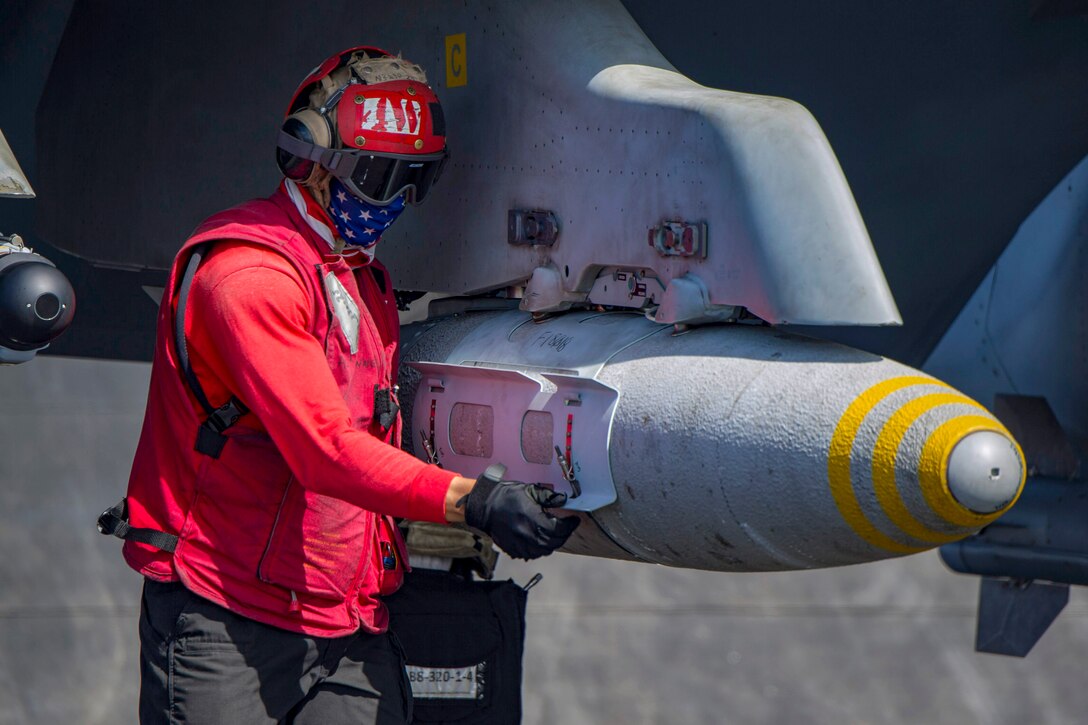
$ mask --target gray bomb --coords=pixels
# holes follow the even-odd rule
[[[472,477],[497,460],[508,466],[508,478],[546,483],[571,495],[567,507],[585,518],[564,551],[718,571],[770,571],[838,566],[914,553],[971,535],[1008,510],[1021,492],[1027,471],[1021,450],[1004,426],[980,404],[928,375],[883,357],[767,327],[738,324],[697,327],[680,333],[633,313],[575,312],[541,320],[515,311],[465,314],[421,323],[406,329],[401,373],[405,411],[405,441],[416,454]]]

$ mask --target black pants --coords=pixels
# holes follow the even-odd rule
[[[330,639],[307,636],[264,625],[232,613],[188,591],[182,584],[145,581],[139,628],[141,643],[141,687],[139,709],[141,723],[184,723],[244,725],[353,723],[381,725],[402,725],[411,721],[411,691],[406,675],[404,655],[393,633],[378,635],[362,633]]]

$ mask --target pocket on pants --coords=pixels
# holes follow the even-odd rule
[[[190,605],[194,596],[179,582],[160,582],[150,579],[145,579],[141,600],[140,633],[146,644],[158,643],[163,646],[175,637],[183,614]]]
[[[406,723],[412,723],[414,712],[414,702],[413,695],[407,669],[407,658],[404,649],[396,635],[391,629],[387,633],[394,652],[399,656],[401,677],[401,686],[404,704],[405,720]]]

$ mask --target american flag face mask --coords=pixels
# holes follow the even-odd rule
[[[327,212],[334,223],[341,238],[348,244],[364,248],[371,248],[379,241],[382,235],[402,213],[405,207],[405,200],[401,195],[387,205],[377,206],[357,197],[338,179],[333,179],[330,185],[330,200]]]

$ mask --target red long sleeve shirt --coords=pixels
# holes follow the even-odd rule
[[[292,264],[274,251],[243,241],[219,242],[197,270],[191,289],[186,325],[192,367],[212,404],[219,404],[234,394],[252,410],[237,425],[267,431],[301,485],[313,492],[335,497],[371,511],[424,521],[445,522],[445,494],[455,474],[427,464],[351,425],[348,409],[327,364],[323,344],[310,334],[311,301]],[[398,331],[385,322],[388,316],[371,305],[392,304],[371,285],[372,295],[361,289],[386,347],[398,341]]]

